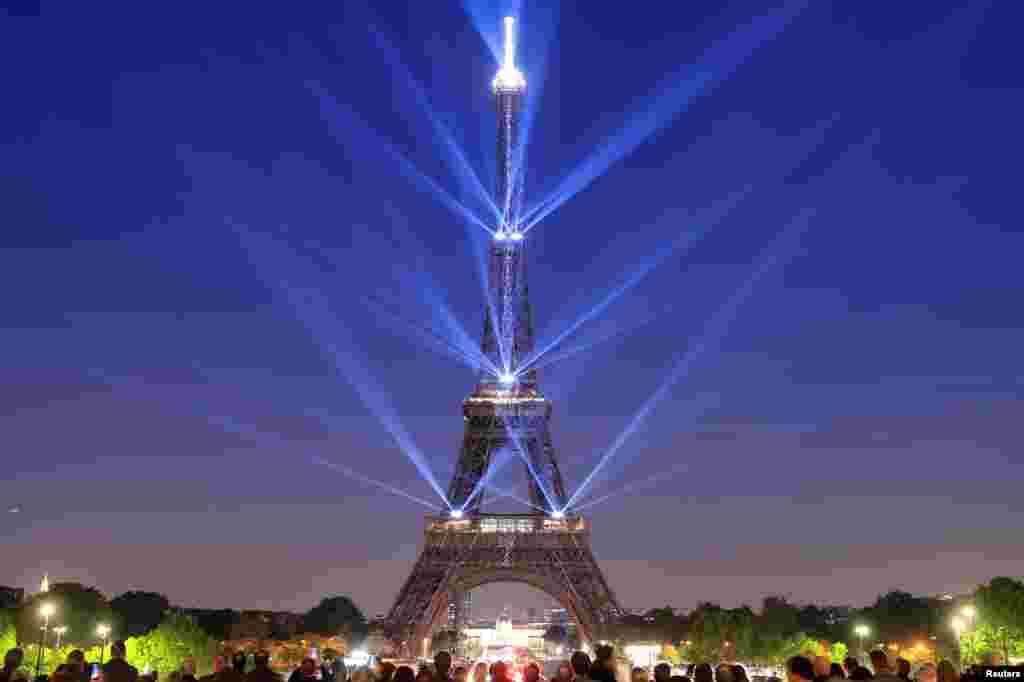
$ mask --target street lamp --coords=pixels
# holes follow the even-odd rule
[[[862,625],[857,625],[854,629],[855,634],[859,637],[859,649],[862,656],[864,652],[864,641],[865,637],[869,634],[870,630],[866,625],[860,624]]]
[[[110,627],[104,623],[97,626],[97,635],[102,639],[100,662],[102,665],[104,657],[104,653],[110,633]]]
[[[976,608],[972,605],[968,604],[963,607],[961,611],[961,615],[969,621],[973,621],[976,615]]]
[[[42,654],[46,633],[49,627],[49,619],[54,614],[56,609],[52,603],[44,603],[40,609],[40,614],[43,619],[43,624],[40,635],[35,672],[37,678],[40,674],[42,659]]]
[[[54,628],[54,631],[57,636],[55,648],[59,650],[61,646],[62,636],[66,633],[68,628],[64,626]]]

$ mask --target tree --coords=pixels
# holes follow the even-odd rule
[[[169,614],[159,626],[145,635],[130,638],[126,641],[128,662],[142,670],[148,667],[153,670],[164,671],[179,669],[186,658],[192,658],[200,670],[212,669],[213,661],[217,648],[217,642],[213,639],[190,617],[183,615]]]
[[[142,636],[157,628],[164,619],[164,613],[170,609],[170,603],[165,596],[157,593],[138,591],[131,591],[120,595],[111,600],[110,606],[113,613],[114,631],[123,638]]]
[[[941,614],[929,599],[917,597],[903,591],[892,591],[878,597],[875,603],[862,612],[862,617],[873,626],[872,632],[878,641],[898,641],[924,640],[930,638],[930,633],[940,627]]]
[[[848,648],[846,644],[842,642],[835,642],[831,644],[828,654],[832,662],[836,662],[840,663],[844,660],[848,653]]]
[[[87,587],[75,582],[52,583],[48,592],[36,594],[26,600],[19,611],[17,625],[19,641],[30,643],[38,643],[41,623],[40,609],[43,604],[52,604],[55,610],[50,622],[51,627],[59,625],[68,628],[63,640],[70,644],[84,646],[98,643],[96,629],[98,624],[110,622],[112,614],[109,603],[103,594],[93,587]]]
[[[231,626],[240,622],[240,614],[237,610],[225,609],[217,610],[203,610],[195,614],[195,622],[208,636],[216,640],[221,641],[229,639]]]
[[[306,631],[329,636],[343,634],[349,636],[353,643],[360,642],[365,638],[368,631],[368,625],[364,615],[348,596],[332,596],[324,599],[315,607],[305,614],[304,625]]]
[[[977,626],[975,635],[979,650],[993,652],[1001,656],[1004,665],[1024,647],[1024,582],[1007,577],[995,577],[989,584],[979,587],[975,595],[975,605],[977,609]]]

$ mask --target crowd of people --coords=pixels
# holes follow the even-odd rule
[[[561,662],[551,680],[545,679],[538,663],[526,663],[519,679],[505,662],[453,666],[452,656],[444,650],[435,655],[433,665],[421,665],[418,670],[379,659],[372,668],[358,668],[348,673],[341,658],[319,663],[312,658],[305,658],[286,682],[681,682],[751,682],[743,665],[723,663],[714,668],[708,663],[691,664],[684,674],[675,674],[666,662],[653,668],[653,679],[646,668],[633,667],[629,680],[617,680],[615,655],[612,646],[603,645],[596,648],[593,661],[585,652],[577,651],[566,661]],[[873,680],[880,682],[981,682],[980,670],[972,669],[959,673],[951,662],[925,663],[913,674],[910,661],[897,658],[893,669],[884,650],[871,651],[867,665],[855,657],[848,657],[840,664],[820,656],[794,656],[786,664],[786,682],[835,682]],[[162,682],[157,671],[141,673],[125,660],[126,646],[120,640],[111,646],[110,660],[94,670],[80,650],[72,651],[52,675],[38,675],[33,682],[123,682]],[[177,670],[167,673],[166,682],[285,682],[272,668],[269,652],[257,651],[251,658],[243,651],[216,658],[213,673],[197,678],[193,661],[188,660]],[[0,674],[0,682],[30,682],[23,668],[24,653],[18,648],[7,651]],[[779,677],[767,677],[762,682],[783,682]]]

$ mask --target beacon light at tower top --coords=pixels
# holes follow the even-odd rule
[[[523,75],[515,66],[515,19],[511,17],[504,17],[504,61],[493,81],[492,86],[496,92],[507,91],[522,91],[527,86]]]

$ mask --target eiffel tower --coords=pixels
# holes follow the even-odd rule
[[[489,251],[488,295],[481,346],[483,370],[474,390],[463,404],[465,432],[457,466],[447,494],[450,510],[446,515],[426,517],[425,546],[385,620],[385,632],[399,650],[411,656],[423,652],[435,626],[454,611],[456,631],[461,632],[463,595],[474,588],[493,582],[517,582],[531,585],[559,602],[573,618],[582,641],[593,641],[597,627],[614,621],[623,614],[590,549],[589,521],[567,509],[567,496],[550,435],[551,404],[539,390],[537,371],[532,364],[534,349],[533,325],[526,278],[526,239],[520,225],[522,183],[519,122],[525,80],[514,64],[514,19],[505,18],[505,60],[492,84],[497,106],[497,204],[501,218]],[[502,463],[511,459],[524,461],[528,473],[530,513],[500,514],[483,512],[487,484]]]

